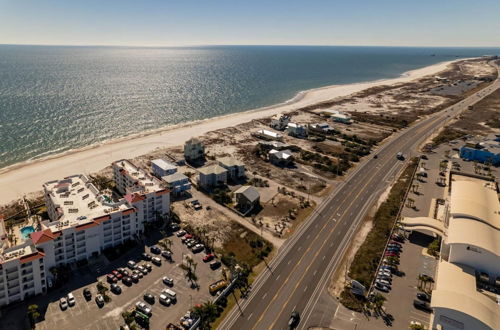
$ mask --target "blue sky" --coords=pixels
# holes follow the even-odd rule
[[[62,1],[52,0],[0,0],[0,44],[110,45],[165,46],[238,44],[309,45],[374,45],[397,46],[471,46],[500,47],[500,0],[365,0],[361,1],[351,0],[340,1],[332,0],[267,0],[228,1],[224,0],[146,0],[142,1],[116,0],[85,1],[73,0]]]

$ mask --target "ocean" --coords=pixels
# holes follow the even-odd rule
[[[300,91],[335,84],[344,84],[396,77],[407,71],[441,62],[464,57],[499,54],[500,49],[458,48],[347,47],[279,46],[222,46],[175,48],[90,47],[0,45],[0,168],[13,164],[165,126],[268,106],[291,99]]]

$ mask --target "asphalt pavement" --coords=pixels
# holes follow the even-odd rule
[[[474,104],[500,86],[498,78],[493,84],[472,95],[466,99],[444,110],[413,123],[410,127],[398,132],[376,151],[377,159],[370,156],[361,163],[332,194],[326,198],[317,208],[310,219],[282,246],[277,255],[269,264],[269,269],[259,275],[253,285],[251,293],[247,299],[240,301],[241,310],[235,307],[220,325],[218,329],[288,329],[288,321],[293,310],[299,311],[301,319],[298,329],[306,329],[312,326],[322,326],[324,317],[315,312],[321,295],[325,293],[327,285],[336,267],[341,260],[360,222],[381,193],[390,185],[411,157],[417,155],[417,149],[431,134],[451,120],[470,105]],[[396,154],[401,151],[406,155],[406,162],[396,160]],[[336,307],[332,301],[333,313]]]

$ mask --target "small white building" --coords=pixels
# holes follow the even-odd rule
[[[228,183],[227,182],[228,171],[220,165],[216,164],[212,164],[198,169],[199,174],[198,175],[198,183],[200,187],[205,188],[210,188],[219,185]]]
[[[217,160],[220,166],[224,167],[228,172],[228,179],[235,180],[242,179],[245,175],[245,164],[242,162],[232,157],[224,157]]]
[[[351,117],[347,114],[343,113],[339,111],[338,113],[334,114],[331,115],[331,117],[332,121],[337,122],[339,122],[345,124],[351,124],[353,121]]]
[[[151,168],[153,172],[153,173],[157,178],[161,178],[165,176],[173,174],[177,172],[177,167],[173,164],[162,159],[156,159],[152,161],[151,162]]]
[[[286,130],[289,135],[294,137],[303,138],[307,137],[308,133],[307,128],[306,126],[295,123],[290,123],[292,122],[288,123]]]
[[[280,134],[269,130],[261,129],[262,130],[258,130],[255,134],[260,138],[267,140],[272,140],[281,141],[283,138],[284,137]]]
[[[327,123],[316,123],[311,125],[312,128],[326,133],[333,130]]]
[[[195,162],[203,159],[204,157],[204,153],[205,151],[204,146],[200,140],[196,138],[192,138],[186,142],[184,146],[184,156],[187,162]]]
[[[188,177],[183,174],[179,173],[175,173],[170,175],[162,177],[162,180],[166,183],[167,187],[174,195],[178,195],[182,193],[191,189],[191,184]]]

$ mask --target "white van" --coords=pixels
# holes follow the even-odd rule
[[[176,301],[176,294],[173,290],[169,289],[165,289],[161,292],[163,293],[169,297],[172,301]]]
[[[129,262],[128,260],[127,266],[132,270],[136,269],[137,265],[136,264],[134,261],[130,260]]]

